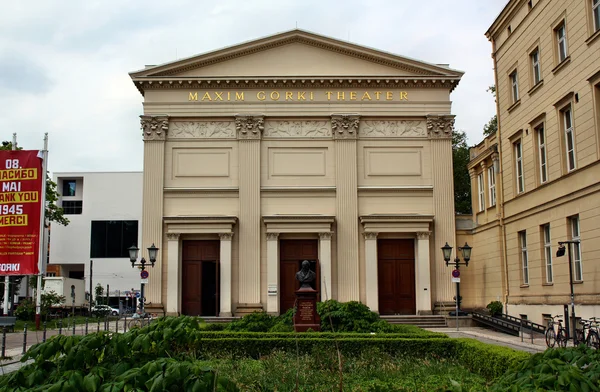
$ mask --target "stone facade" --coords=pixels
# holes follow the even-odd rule
[[[451,301],[453,289],[439,249],[446,242],[455,243],[451,144],[454,117],[451,113],[450,95],[463,74],[443,66],[424,63],[297,30],[292,31],[129,74],[143,96],[144,178],[142,249],[154,242],[161,250],[147,289],[148,306],[158,312],[227,316],[262,310],[275,314],[285,310],[280,308],[289,292],[283,268],[294,268],[289,255],[297,244],[314,244],[320,299],[357,300],[380,312],[382,264],[399,272],[394,257],[410,270],[407,305],[396,312],[427,314],[435,310],[436,304]],[[408,252],[384,260],[377,252],[388,243],[392,253],[405,246]],[[217,308],[205,300],[214,287]],[[210,247],[218,242],[218,255],[209,257]],[[217,262],[217,274],[204,264]],[[394,312],[394,305],[381,313]]]
[[[592,13],[592,1],[515,1],[511,0],[487,32],[493,47],[497,92],[498,132],[471,149],[471,172],[475,228],[472,232],[473,258],[465,277],[464,305],[481,308],[494,299],[504,302],[509,313],[514,316],[522,315],[540,324],[548,314],[563,314],[563,305],[570,303],[569,257],[556,257],[559,241],[580,240],[580,245],[573,245],[572,267],[577,315],[585,318],[597,315],[600,310],[598,295],[600,247],[598,224],[600,220],[600,131],[600,25]],[[495,198],[491,198],[491,184],[495,190]],[[483,194],[480,202],[480,183]]]

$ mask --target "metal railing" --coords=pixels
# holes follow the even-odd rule
[[[533,340],[534,333],[544,334],[546,329],[544,325],[537,324],[530,321],[504,314],[501,314],[496,316],[492,316],[477,312],[472,312],[473,321],[474,320],[481,323],[508,334],[515,336],[521,336],[522,341],[524,338],[524,334],[529,331],[532,342]]]

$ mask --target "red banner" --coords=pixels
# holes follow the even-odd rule
[[[38,259],[39,249],[42,188],[43,175],[42,170],[42,161],[38,151],[4,151],[0,152],[0,275],[34,275],[38,273]]]

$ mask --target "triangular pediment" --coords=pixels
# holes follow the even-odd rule
[[[369,48],[296,29],[291,31],[248,42],[184,59],[144,69],[130,74],[134,80],[152,79],[193,78],[205,78],[209,79],[255,77],[364,77],[421,78],[460,79],[462,72]]]

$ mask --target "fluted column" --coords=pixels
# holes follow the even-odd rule
[[[219,317],[232,317],[232,298],[231,294],[232,284],[232,270],[231,266],[232,246],[232,241],[233,233],[219,233],[220,241],[220,259],[219,263],[220,285],[219,295],[220,301]]]
[[[366,292],[366,304],[370,309],[372,311],[379,312],[378,305],[378,265],[377,242],[377,233],[373,232],[365,232],[363,234],[365,242],[365,258],[366,266],[365,270]]]
[[[357,136],[359,125],[359,115],[332,115],[332,132],[335,143],[336,206],[337,232],[337,272],[338,276],[337,289],[337,299],[342,302],[359,300],[359,288],[358,223],[357,167]]]
[[[239,231],[239,300],[238,309],[243,312],[244,308],[256,309],[260,307],[260,254],[261,236],[260,185],[260,143],[262,132],[264,128],[264,120],[262,116],[237,116],[235,122],[239,144],[238,148],[239,154],[239,198],[240,208]]]
[[[455,244],[455,219],[452,158],[452,135],[454,123],[454,115],[440,115],[438,116],[428,116],[427,121],[428,136],[430,140],[432,161],[434,197],[434,228],[435,244],[434,263],[436,288],[434,297],[436,302],[447,302],[452,301],[453,289],[451,282],[450,269],[445,267],[441,250],[445,243]]]
[[[267,233],[267,305],[267,312],[270,314],[279,315],[279,268],[278,245],[278,237],[279,233]]]
[[[321,295],[321,301],[325,301],[332,298],[331,293],[332,278],[331,273],[331,242],[332,232],[321,232],[319,235],[319,256],[321,284],[320,283]]]
[[[417,232],[417,251],[418,255],[417,266],[417,283],[416,287],[417,295],[417,314],[432,314],[431,291],[430,260],[430,244],[429,242],[430,232]]]
[[[138,246],[142,251],[141,257],[148,259],[147,249],[153,243],[157,248],[162,248],[164,169],[165,141],[169,126],[169,120],[167,116],[149,116],[141,115],[141,125],[143,132],[144,148],[143,190],[142,213],[142,243]],[[162,299],[162,277],[163,263],[167,260],[163,259],[163,252],[159,250],[154,268],[149,270],[150,276],[145,295],[149,307],[153,305],[161,305]]]
[[[179,243],[180,233],[167,233],[168,251],[166,263],[167,269],[167,298],[166,311],[167,315],[172,315],[176,316],[179,315],[180,309],[180,283],[181,281],[180,276]]]

